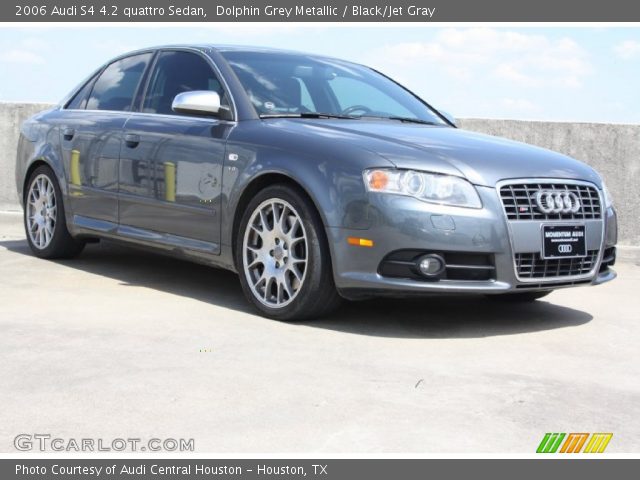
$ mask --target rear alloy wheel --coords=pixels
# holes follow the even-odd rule
[[[52,170],[46,166],[39,166],[32,174],[29,181],[25,197],[24,214],[24,222],[28,244],[35,255],[42,258],[69,258],[79,254],[85,243],[77,240],[69,234],[65,222],[65,214],[61,193]]]
[[[544,291],[524,292],[492,295],[486,295],[489,299],[506,303],[521,303],[532,302],[536,300],[544,297],[550,294],[553,290],[548,290]]]
[[[338,304],[339,298],[333,282],[330,257],[322,224],[316,211],[309,201],[295,189],[284,185],[277,185],[259,192],[250,203],[242,219],[236,252],[243,290],[250,301],[266,316],[282,320],[297,320],[319,316],[327,313]]]

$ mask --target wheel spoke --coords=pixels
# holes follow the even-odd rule
[[[250,227],[261,239],[262,237],[264,232],[256,226],[252,224]]]
[[[279,304],[283,303],[284,299],[282,297],[284,290],[283,284],[281,281],[277,281],[276,284],[276,303]]]
[[[263,295],[263,299],[266,300],[270,300],[272,286],[274,279],[273,277],[268,277],[265,281],[265,285]]]
[[[292,255],[290,258],[290,262],[293,264],[297,264],[306,263],[306,259],[298,258],[297,258]]]
[[[287,232],[287,235],[291,238],[293,238],[293,236],[300,223],[298,218],[294,216],[290,216],[289,218],[290,226]]]
[[[279,226],[280,221],[278,209],[275,203],[272,203],[271,206],[273,218],[273,228],[274,230],[278,224]]]
[[[285,275],[285,280],[283,283],[285,290],[289,299],[293,297],[295,293],[289,281],[287,281],[289,276]],[[301,278],[298,279],[301,280]]]

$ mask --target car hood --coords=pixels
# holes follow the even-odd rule
[[[601,181],[597,173],[588,165],[566,156],[552,151],[522,143],[454,128],[413,124],[388,121],[363,120],[285,119],[280,125],[286,124],[288,128],[306,133],[311,129],[317,134],[324,135],[335,142],[357,143],[360,147],[379,154],[399,168],[433,171],[447,174],[462,175],[475,184],[493,187],[500,180],[518,178],[562,178],[591,181],[601,188]]]

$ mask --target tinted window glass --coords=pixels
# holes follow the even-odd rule
[[[89,80],[68,103],[66,107],[68,109],[85,109],[87,102],[89,94],[93,86],[96,76]]]
[[[412,112],[390,96],[377,88],[358,78],[343,76],[338,76],[328,83],[342,111],[355,106],[354,110],[357,110],[357,106],[362,106],[367,107],[375,105],[376,111],[395,116],[412,117]]]
[[[150,53],[128,57],[113,63],[106,68],[95,83],[89,99],[86,108],[92,110],[104,110],[127,111],[131,110],[131,107],[138,84],[151,57]]]
[[[233,69],[258,113],[263,116],[288,115],[312,112],[359,117],[405,117],[446,126],[440,116],[414,95],[388,78],[367,67],[339,60],[303,55],[228,50],[221,52]]]
[[[150,80],[143,106],[143,113],[175,114],[171,108],[172,103],[176,95],[187,91],[198,90],[216,91],[220,95],[222,106],[227,104],[221,84],[206,60],[199,55],[194,53],[177,51],[168,51],[162,53],[158,59]]]

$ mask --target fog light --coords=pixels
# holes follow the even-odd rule
[[[417,267],[420,273],[425,276],[429,277],[433,277],[438,275],[442,273],[445,268],[445,264],[444,260],[441,256],[434,254],[429,254],[423,256],[418,259],[417,263]]]

